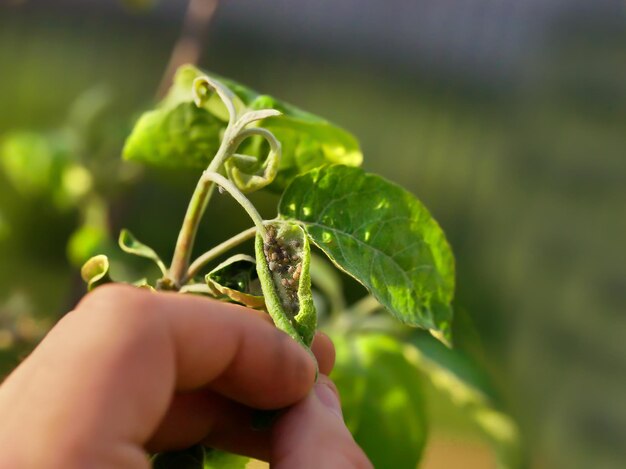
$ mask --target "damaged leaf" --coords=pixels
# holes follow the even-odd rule
[[[260,283],[256,271],[256,261],[250,256],[242,254],[238,254],[226,260],[206,275],[205,279],[208,287],[212,294],[217,297],[224,296],[235,302],[239,303],[252,308],[259,309],[265,308],[265,303],[262,292]]]
[[[276,326],[307,347],[311,345],[315,331],[317,319],[311,288],[310,271],[310,246],[307,238],[302,228],[295,223],[283,222],[272,222],[267,224],[267,232],[264,240],[262,233],[257,233],[255,246],[257,261],[257,270],[265,298],[267,310],[275,322]]]

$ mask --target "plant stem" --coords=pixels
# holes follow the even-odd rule
[[[198,182],[187,209],[181,230],[178,237],[169,273],[169,278],[175,287],[179,288],[182,280],[185,275],[191,254],[200,221],[213,191],[213,184],[201,178]]]
[[[199,180],[190,201],[177,241],[168,277],[174,288],[178,289],[182,284],[183,279],[185,278],[199,224],[205,211],[212,194],[214,186],[213,181],[206,179],[203,175]],[[219,170],[227,156],[232,152],[232,148],[235,143],[231,135],[231,128],[230,123],[225,132],[222,142],[218,151],[209,165],[207,171],[214,172]]]
[[[178,237],[172,261],[168,274],[164,279],[163,285],[168,288],[178,290],[189,277],[187,273],[198,227],[213,192],[215,181],[231,194],[246,210],[261,233],[265,236],[265,230],[262,219],[254,207],[235,185],[218,173],[222,170],[224,162],[233,155],[243,140],[254,135],[260,135],[267,139],[277,158],[280,158],[280,145],[272,133],[264,129],[256,128],[246,129],[245,127],[253,121],[281,114],[275,110],[263,110],[251,111],[239,116],[235,104],[236,97],[234,93],[217,81],[206,76],[195,78],[193,85],[194,101],[200,107],[208,91],[216,92],[228,110],[229,119],[218,151],[198,182],[191,199]]]
[[[217,183],[220,187],[227,191],[246,211],[256,226],[257,229],[264,237],[266,232],[263,220],[259,213],[254,206],[244,194],[229,180],[220,174],[208,170],[203,173],[202,179],[203,179]]]
[[[234,236],[209,250],[200,256],[193,262],[189,268],[185,278],[183,279],[183,283],[192,278],[208,263],[214,259],[240,244],[254,237],[257,231],[257,227],[254,226]]]

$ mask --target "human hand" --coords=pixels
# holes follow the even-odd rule
[[[241,307],[192,296],[151,292],[127,286],[111,285],[101,287],[85,297],[74,310],[61,319],[39,346],[0,386],[0,467],[15,468],[136,468],[149,467],[147,452],[186,448],[199,442],[215,447],[269,461],[276,468],[367,468],[371,465],[344,425],[336,389],[327,376],[334,364],[334,347],[326,336],[318,334],[312,346],[321,372],[316,385],[314,361],[301,346],[273,326],[266,314]],[[276,409],[292,406],[280,416],[271,429],[259,432],[251,427],[252,409]]]

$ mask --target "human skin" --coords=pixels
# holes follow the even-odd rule
[[[337,390],[327,376],[334,365],[334,348],[327,336],[318,333],[312,346],[321,372],[315,384],[315,361],[299,344],[273,326],[265,313],[190,295],[152,292],[124,285],[105,285],[86,296],[73,311],[64,316],[29,357],[0,385],[0,468],[149,468],[148,452],[183,448],[199,443],[269,461],[275,468],[372,468],[343,423]],[[257,431],[251,426],[253,409],[284,409],[270,430]]]

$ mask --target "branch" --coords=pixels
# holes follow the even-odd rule
[[[172,80],[176,70],[183,64],[197,64],[201,55],[209,25],[218,5],[218,0],[189,0],[183,23],[181,34],[174,46],[157,91],[157,98],[162,98],[165,94]]]

